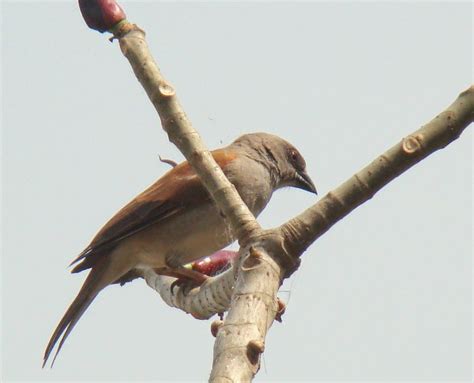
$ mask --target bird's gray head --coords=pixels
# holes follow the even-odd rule
[[[275,183],[275,188],[279,188],[287,186],[299,188],[317,194],[315,186],[306,171],[306,162],[297,149],[287,141],[277,136],[266,133],[253,133],[251,134],[246,134],[236,139],[232,145],[242,146],[248,148],[257,154],[257,161],[259,157],[263,165],[269,168],[270,173]]]

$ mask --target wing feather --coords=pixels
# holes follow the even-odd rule
[[[79,261],[83,261],[75,266],[72,272],[79,272],[92,267],[96,262],[98,256],[109,252],[121,241],[163,220],[181,213],[195,204],[201,204],[210,200],[210,196],[191,167],[188,162],[183,162],[172,169],[120,210],[97,234],[86,248],[71,264],[75,264]],[[225,169],[226,165],[236,157],[230,151],[218,150],[211,153],[221,168]]]

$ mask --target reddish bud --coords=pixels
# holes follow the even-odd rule
[[[89,28],[96,30],[102,33],[109,30],[119,22],[127,18],[123,10],[117,3],[115,0],[79,0],[79,6],[84,19]]]
[[[222,250],[215,253],[210,256],[200,260],[192,263],[191,266],[192,269],[206,275],[210,276],[214,276],[221,273],[227,269],[231,266],[233,260],[237,257],[238,253],[234,251]]]
[[[221,327],[223,326],[224,322],[221,320],[216,320],[212,322],[211,327],[211,334],[215,337],[217,337],[218,332]]]

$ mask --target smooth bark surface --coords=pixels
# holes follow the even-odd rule
[[[445,110],[428,123],[406,137],[378,157],[370,164],[358,172],[337,188],[330,192],[314,205],[301,214],[280,227],[286,246],[293,255],[299,255],[318,238],[337,222],[357,207],[370,199],[382,188],[401,174],[431,154],[443,148],[458,138],[466,127],[474,121],[474,85],[465,91]]]

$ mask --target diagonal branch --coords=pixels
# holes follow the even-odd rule
[[[388,183],[426,157],[449,144],[458,138],[462,132],[474,119],[474,87],[470,87],[459,96],[447,109],[421,128],[408,136],[328,194],[317,203],[299,215],[276,229],[284,243],[284,247],[292,257],[298,257],[318,238],[322,235],[341,219],[362,204],[367,201]],[[232,292],[235,270],[229,270],[217,279],[212,279],[202,287],[206,292],[199,292],[199,288],[193,290],[185,301],[168,298],[171,279],[163,277],[151,272],[144,276],[149,286],[155,289],[167,303],[184,311],[196,313],[201,317],[209,317],[229,308]],[[205,294],[206,299],[196,298],[200,294]],[[219,307],[218,311],[212,307]]]
[[[388,150],[337,188],[330,192],[314,205],[279,228],[285,240],[285,246],[295,256],[299,256],[318,238],[337,222],[359,206],[370,199],[382,188],[401,174],[434,152],[443,148],[458,138],[466,127],[474,121],[474,86],[471,86],[458,97],[448,108],[422,127],[408,136]]]
[[[236,238],[243,243],[247,241],[261,230],[253,215],[241,199],[234,186],[227,179],[200,138],[199,134],[192,126],[178,99],[174,88],[163,76],[150,53],[145,37],[145,32],[136,25],[123,21],[115,35],[119,40],[121,51],[128,60],[137,78],[142,85],[159,115],[163,128],[166,132],[171,142],[175,144],[195,170],[204,185],[226,218]]]
[[[240,268],[229,312],[225,322],[220,325],[215,345],[213,366],[210,382],[231,382],[250,381],[258,371],[260,364],[260,356],[265,347],[265,338],[268,330],[271,326],[278,310],[277,305],[276,294],[283,278],[292,274],[293,270],[283,270],[273,259],[282,259],[285,255],[297,258],[305,251],[307,247],[339,220],[366,201],[393,179],[432,153],[444,147],[456,139],[473,120],[474,114],[474,86],[460,95],[448,109],[426,125],[403,140],[337,188],[312,207],[279,228],[265,232],[262,238],[262,248],[249,251]]]

